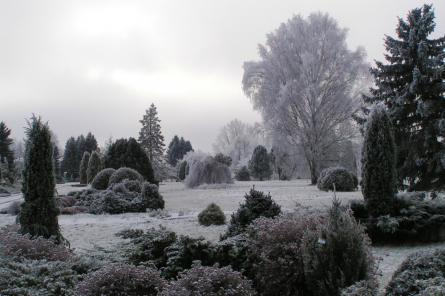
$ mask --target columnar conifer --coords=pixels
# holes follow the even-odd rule
[[[87,184],[87,172],[90,155],[88,152],[84,152],[81,162],[79,171],[80,173],[80,184]]]
[[[100,155],[95,151],[93,151],[90,158],[88,165],[87,174],[87,182],[90,183],[91,183],[94,178],[100,170],[101,168],[101,162]]]

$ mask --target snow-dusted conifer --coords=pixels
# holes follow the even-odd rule
[[[101,168],[101,161],[99,153],[97,151],[93,151],[90,158],[88,163],[87,176],[87,181],[89,185],[95,177],[97,175]]]
[[[80,184],[87,184],[87,172],[90,155],[88,152],[84,152],[81,162],[79,170],[80,174]]]
[[[172,166],[176,166],[179,161],[190,151],[193,151],[192,145],[191,145],[190,141],[185,141],[183,137],[179,139],[177,135],[175,135],[170,143],[168,147],[167,154],[167,163],[168,163]]]
[[[362,180],[361,187],[365,202],[369,212],[374,216],[386,215],[391,212],[391,207],[396,191],[396,156],[395,145],[392,127],[390,119],[385,109],[381,106],[376,106],[372,112],[366,126],[362,154],[362,171],[361,176]]]
[[[261,145],[258,145],[253,152],[252,157],[249,163],[249,169],[252,176],[262,181],[271,177],[272,173],[272,169],[271,165],[270,156],[267,151],[265,147]]]
[[[396,31],[398,40],[386,35],[385,46],[388,53],[384,56],[388,64],[376,61],[376,68],[372,68],[371,72],[375,79],[376,88],[371,89],[372,96],[364,98],[368,102],[383,102],[386,106],[393,125],[397,155],[397,181],[399,188],[407,189],[404,185],[408,181],[408,191],[436,190],[445,189],[445,170],[443,162],[445,155],[445,103],[444,90],[445,68],[444,58],[445,38],[428,39],[435,27],[433,6],[425,4],[422,8],[413,9],[408,13],[406,22],[400,17]]]

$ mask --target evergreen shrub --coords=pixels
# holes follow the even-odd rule
[[[76,286],[76,292],[80,295],[88,296],[103,295],[144,295],[153,296],[158,295],[158,291],[162,291],[165,286],[165,282],[159,275],[158,271],[154,268],[141,266],[136,266],[125,264],[112,264],[94,272],[90,273],[85,276],[83,281]]]
[[[317,188],[324,191],[330,191],[328,190],[334,191],[334,183],[335,185],[335,191],[354,191],[358,185],[358,178],[346,169],[341,167],[332,167],[324,170],[320,174],[317,184]]]
[[[90,159],[88,163],[87,176],[87,180],[88,184],[92,184],[91,183],[100,170],[101,166],[101,162],[100,155],[95,151],[93,151],[91,155]]]
[[[213,159],[216,161],[226,165],[226,166],[230,167],[232,163],[232,158],[221,153],[217,153],[214,157]]]
[[[261,181],[265,179],[269,179],[272,175],[273,171],[272,172],[271,160],[266,148],[262,145],[258,145],[254,150],[251,158],[249,162],[249,168],[251,176]]]
[[[204,184],[219,184],[224,183],[228,184],[233,182],[231,178],[231,173],[229,168],[224,164],[217,162],[210,157],[209,157],[201,161],[196,163],[190,168],[190,172],[187,176],[184,181],[188,188],[194,188]]]
[[[116,170],[111,168],[107,168],[102,170],[96,175],[96,176],[91,183],[91,188],[98,190],[104,190],[108,188],[109,182],[110,177],[116,172]]]
[[[20,212],[20,205],[24,202],[20,201],[14,201],[9,205],[7,209],[7,213],[11,215],[18,215]]]
[[[198,221],[200,225],[208,226],[213,225],[221,225],[225,224],[226,218],[224,213],[219,206],[214,203],[210,203],[204,210],[199,213],[198,217]]]
[[[247,166],[243,166],[236,172],[235,176],[236,180],[241,181],[249,181],[251,180],[250,176],[250,172]]]
[[[179,180],[181,180],[181,181],[185,179],[186,175],[186,168],[188,163],[186,162],[188,161],[182,161],[179,166],[178,175]]]
[[[281,207],[271,198],[270,194],[266,195],[262,192],[256,190],[252,188],[249,193],[245,195],[245,203],[241,204],[236,212],[231,215],[230,223],[227,230],[219,239],[222,240],[244,233],[248,226],[256,219],[260,217],[272,218],[281,214]]]
[[[80,184],[87,184],[87,173],[88,165],[90,157],[90,153],[86,152],[84,152],[80,165],[79,172]]]
[[[364,280],[357,282],[353,285],[342,290],[341,296],[377,296],[379,295],[378,282],[375,277],[374,277],[369,280]]]
[[[219,268],[219,264],[216,264],[211,267],[206,266],[202,266],[200,261],[194,261],[190,269],[180,273],[177,279],[170,282],[167,286],[159,295],[165,295],[163,296],[174,295],[182,296],[195,295],[218,296],[222,295],[239,296],[244,296],[257,295],[249,280],[242,276],[239,272],[233,271],[231,267],[225,267]]]
[[[111,187],[113,184],[120,183],[125,179],[131,180],[135,180],[141,182],[145,181],[144,180],[144,179],[141,174],[140,174],[136,171],[130,168],[122,167],[115,171],[110,177],[108,186]]]
[[[306,278],[307,286],[314,296],[331,295],[340,295],[341,289],[348,287],[360,281],[371,279],[375,270],[375,266],[370,248],[371,242],[364,231],[364,227],[357,223],[352,215],[351,211],[344,211],[339,200],[334,198],[333,203],[328,212],[328,217],[326,223],[320,225],[316,231],[309,231],[304,243],[303,250],[304,273]]]

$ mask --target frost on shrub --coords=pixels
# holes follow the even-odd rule
[[[231,179],[231,173],[229,168],[224,164],[218,162],[213,160],[210,156],[202,161],[196,163],[191,166],[190,172],[187,176],[184,181],[188,188],[194,188],[200,185],[204,184],[208,184],[233,183]]]
[[[340,295],[340,289],[348,287],[359,281],[370,279],[373,275],[375,265],[371,253],[370,240],[364,231],[364,227],[357,223],[353,217],[351,211],[344,211],[338,199],[334,198],[333,203],[328,212],[328,218],[326,223],[319,226],[316,231],[310,231],[307,236],[303,248],[304,271],[308,287],[314,296],[320,295]]]
[[[112,184],[120,183],[125,179],[138,181],[142,183],[143,181],[144,183],[144,179],[141,174],[140,174],[135,170],[125,167],[121,167],[123,168],[120,168],[110,176],[109,183],[108,187],[114,185]]]
[[[358,185],[358,178],[346,169],[341,167],[331,167],[333,168],[328,168],[322,171],[319,176],[317,184],[317,188],[324,191],[334,190],[334,183],[335,185],[335,191],[354,191]]]
[[[82,282],[79,283],[76,287],[76,292],[80,295],[88,296],[103,295],[147,295],[151,296],[158,295],[158,291],[162,291],[165,286],[165,282],[159,275],[158,271],[154,268],[141,266],[136,266],[125,264],[112,264],[92,273],[87,274]]]
[[[96,175],[91,183],[91,188],[98,190],[104,190],[108,188],[109,182],[110,177],[116,172],[116,170],[111,168],[107,168],[103,170],[102,170]]]
[[[200,225],[208,226],[213,225],[221,225],[225,224],[226,218],[224,213],[219,206],[214,203],[210,203],[202,212],[199,213],[198,217],[198,221]]]
[[[171,217],[171,215],[168,211],[160,209],[155,210],[147,209],[147,214],[148,212],[149,217],[153,218],[162,219],[166,218]]]
[[[242,166],[235,174],[235,176],[236,180],[241,181],[249,181],[251,180],[249,168],[248,170],[247,166]]]
[[[7,209],[7,213],[11,215],[18,215],[20,212],[20,205],[24,202],[22,201],[14,201],[9,205]]]
[[[140,207],[138,204],[138,206],[142,211],[142,208],[155,210],[158,209],[164,209],[165,204],[164,200],[162,196],[159,192],[159,187],[153,184],[147,183],[149,182],[144,182],[142,186],[141,199],[141,203]]]
[[[231,215],[230,223],[227,230],[225,234],[221,235],[220,240],[223,240],[240,234],[244,232],[249,225],[257,218],[262,217],[272,218],[279,215],[281,212],[281,207],[271,198],[270,194],[264,196],[264,192],[257,191],[252,188],[249,193],[245,195],[245,203],[241,204],[237,211]]]
[[[442,277],[437,277],[432,279],[424,280],[420,280],[415,282],[416,286],[418,286],[421,290],[419,294],[416,295],[423,296],[441,296],[445,295],[445,279]]]
[[[373,279],[367,280],[363,280],[358,282],[353,285],[342,290],[341,296],[376,296],[379,294],[378,291],[378,283],[375,277],[371,278]]]
[[[434,294],[422,294],[427,287],[431,285],[432,287],[436,286],[436,281],[431,281],[427,282],[427,280],[439,277],[443,277],[445,273],[445,249],[439,248],[432,252],[426,251],[418,251],[410,254],[401,265],[394,273],[392,278],[386,288],[386,296],[407,295],[407,296],[422,295],[436,295]]]
[[[319,225],[323,223],[326,219],[326,215],[320,211],[298,205],[294,212],[284,214],[274,218],[270,218],[260,217],[254,221],[250,236],[250,248],[247,263],[251,266],[250,271],[257,290],[262,292],[262,295],[307,295],[311,292],[307,289],[304,271],[302,246],[308,231],[315,231]]]
[[[53,237],[46,239],[42,237],[32,237],[28,234],[23,235],[19,233],[19,225],[8,225],[0,229],[0,254],[3,256],[10,256],[20,261],[27,259],[34,260],[40,260],[44,259],[48,261],[66,261],[71,257],[72,253],[64,244],[56,244],[56,239]]]
[[[211,267],[202,266],[200,261],[194,261],[190,269],[180,273],[177,280],[171,281],[163,291],[158,295],[165,295],[163,296],[174,295],[183,296],[196,295],[217,296],[221,295],[234,296],[242,296],[257,295],[251,286],[250,281],[245,278],[238,272],[232,270],[231,267],[227,267],[219,268],[218,263]]]

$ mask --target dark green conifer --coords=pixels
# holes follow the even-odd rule
[[[55,191],[55,182],[53,170],[53,145],[51,142],[51,134],[47,123],[41,123],[41,117],[37,118],[33,115],[26,131],[24,166],[22,173],[22,190],[24,201],[21,205],[21,209],[20,213],[17,217],[17,221],[21,227],[20,232],[24,234],[28,233],[32,236],[42,236],[45,238],[55,237],[57,242],[61,243],[63,239],[58,223],[59,210],[54,197]]]
[[[270,156],[267,151],[265,147],[259,144],[254,150],[250,161],[249,162],[249,169],[252,176],[262,181],[265,179],[269,179],[272,174],[272,170]]]
[[[180,181],[181,179],[181,181],[185,179],[186,175],[186,173],[187,161],[182,161],[180,164],[178,172],[178,177]]]
[[[88,165],[87,174],[87,181],[89,185],[101,169],[101,162],[100,155],[95,151],[93,151],[90,158]]]
[[[80,170],[80,184],[87,184],[87,172],[90,155],[88,152],[84,152],[81,162],[79,172]]]

